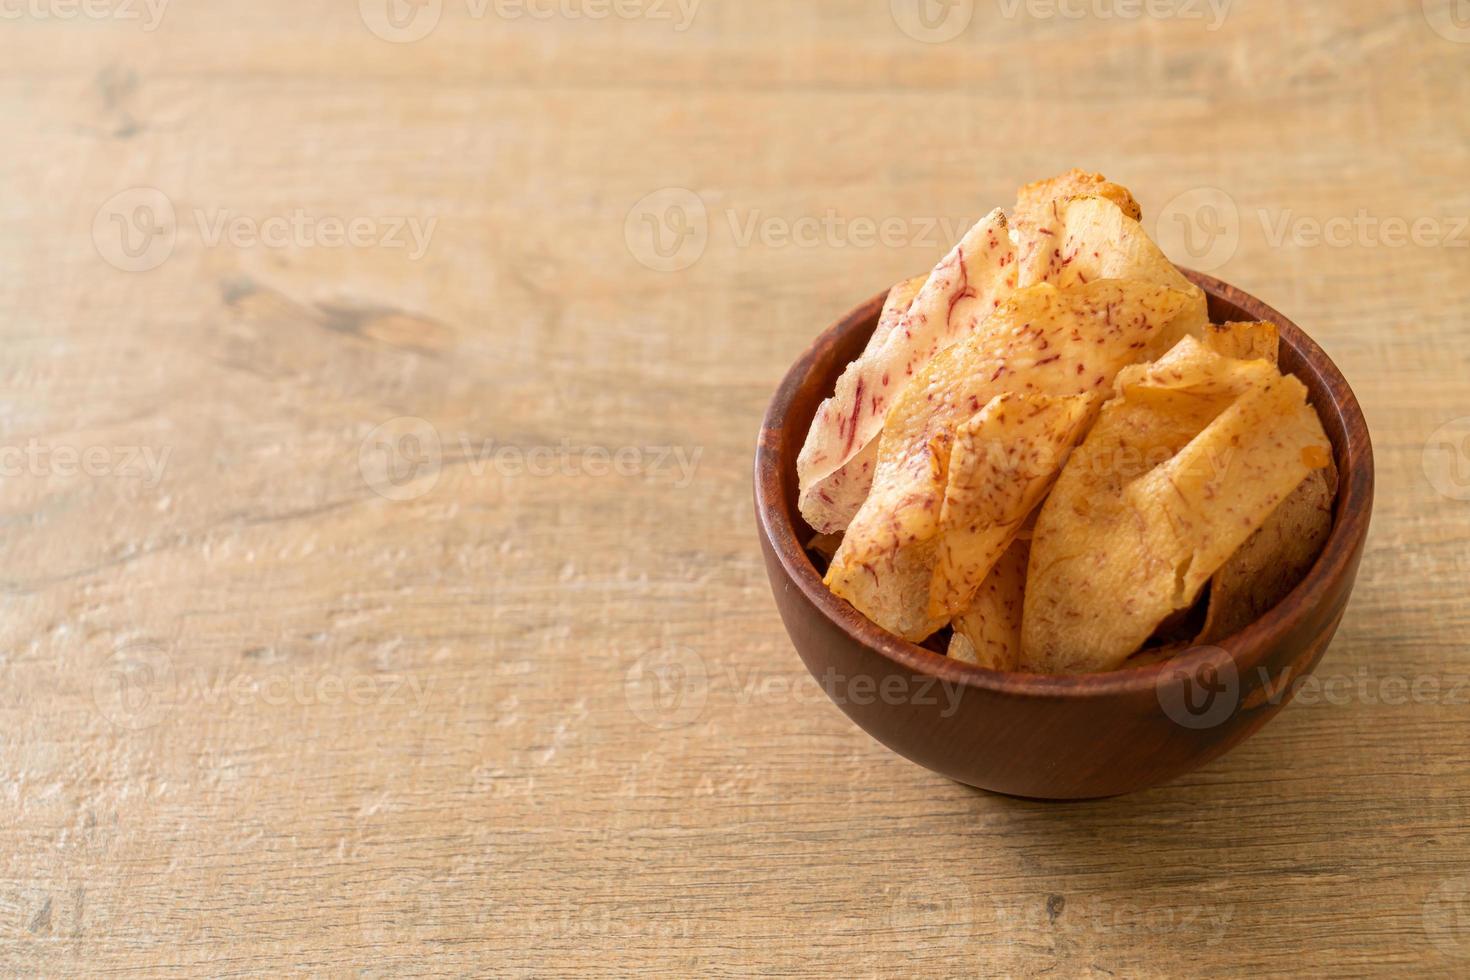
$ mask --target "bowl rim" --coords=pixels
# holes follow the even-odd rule
[[[1270,638],[1283,636],[1331,596],[1332,585],[1348,573],[1369,527],[1374,493],[1374,460],[1370,434],[1355,394],[1335,363],[1301,328],[1263,301],[1217,278],[1180,267],[1180,271],[1209,295],[1277,324],[1282,340],[1294,349],[1304,369],[1310,370],[1332,403],[1314,406],[1319,413],[1336,412],[1344,435],[1342,445],[1333,445],[1340,473],[1332,530],[1311,569],[1277,605],[1242,630],[1214,643],[1196,647],[1168,660],[1094,674],[1060,675],[1000,671],[964,663],[902,639],[881,628],[827,589],[801,542],[783,500],[772,500],[768,491],[780,493],[780,438],[805,438],[806,433],[785,431],[786,412],[821,352],[831,347],[843,334],[875,323],[888,289],[853,308],[821,333],[786,373],[763,416],[754,469],[756,515],[762,531],[789,580],[828,621],[860,645],[909,670],[947,682],[1010,696],[1049,699],[1072,699],[1145,691],[1158,687],[1166,678],[1191,674],[1226,652],[1238,670],[1249,653],[1266,649]]]

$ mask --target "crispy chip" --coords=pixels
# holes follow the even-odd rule
[[[902,293],[890,295],[889,307],[863,354],[846,369],[831,397],[818,408],[798,461],[799,509],[810,526],[822,532],[845,530],[870,490],[875,470],[876,441],[884,426],[884,414],[899,392],[938,352],[976,329],[1016,288],[1054,279],[1062,286],[1104,278],[1133,279],[1185,290],[1196,296],[1196,305],[1184,313],[1181,331],[1199,329],[1204,318],[1204,294],[1179,274],[1137,224],[1138,204],[1126,189],[1098,175],[1075,171],[1019,189],[1014,227],[998,209],[975,226],[927,278],[911,301]],[[1034,262],[1030,279],[1018,280],[1018,251],[1044,255],[1063,232],[1090,251],[1064,263]],[[908,304],[902,317],[889,316],[892,307]],[[1078,194],[1091,194],[1091,204],[1071,200]]]
[[[1217,338],[1201,341],[1191,336],[1183,338],[1174,348],[1155,362],[1130,366],[1119,373],[1116,386],[1118,392],[1148,412],[1135,412],[1133,418],[1161,433],[1166,429],[1178,432],[1187,442],[1232,401],[1247,391],[1279,376],[1273,364],[1262,360],[1241,360],[1216,353],[1211,347],[1221,342]],[[1184,444],[1170,443],[1172,453]]]
[[[1307,574],[1330,533],[1337,482],[1337,470],[1330,460],[1324,469],[1314,469],[1212,577],[1203,627],[1196,636],[1131,655],[1127,667],[1162,661],[1197,645],[1217,642],[1250,624],[1277,604]],[[1227,358],[1262,360],[1276,365],[1279,353],[1279,331],[1275,324],[1267,322],[1211,324],[1202,346]],[[1199,352],[1188,339],[1162,361],[1130,372],[1159,374],[1198,366]],[[1242,390],[1259,371],[1231,366],[1225,384],[1213,388],[1213,394]],[[1208,397],[1212,391],[1209,385],[1195,387],[1195,394]]]
[[[1301,581],[1316,560],[1332,528],[1337,479],[1336,465],[1329,464],[1326,468],[1313,470],[1212,578],[1207,617],[1198,643],[1214,643],[1240,630],[1270,610]]]
[[[1202,339],[1209,349],[1225,357],[1244,360],[1267,360],[1273,365],[1277,363],[1279,350],[1279,333],[1276,324],[1268,322],[1231,322],[1222,324],[1209,324]]]
[[[1022,523],[1016,535],[1017,540],[1029,542],[1032,538],[1034,534],[1035,522],[1039,513],[1039,508],[1033,510]]]
[[[819,406],[797,463],[800,490],[799,509],[809,524],[821,533],[844,530],[871,487],[873,450],[869,448],[883,428],[885,414],[897,393],[942,349],[973,332],[1015,287],[1015,254],[1004,213],[998,209],[971,229],[929,276],[902,317],[871,344],[840,376],[833,396]]]
[[[1121,211],[1134,221],[1141,221],[1142,215],[1141,207],[1127,188],[1107,180],[1103,175],[1074,169],[1059,176],[1025,185],[1018,192],[1016,211],[1019,224],[1025,224],[1027,212],[1039,214],[1049,208],[1052,202],[1087,196],[1105,198],[1117,205]]]
[[[925,275],[909,279],[897,284],[890,290],[878,322],[864,350],[876,349],[882,346],[907,314],[913,302],[929,277]]]
[[[1268,361],[1222,358],[1191,336],[1158,362],[1125,370],[1118,379],[1119,397],[1105,406],[1095,427],[1069,460],[1039,516],[1033,539],[1023,623],[1022,665],[1027,669],[1053,673],[1101,671],[1120,667],[1171,613],[1191,606],[1203,586],[1326,456],[1328,440],[1299,380],[1279,375]]]
[[[945,625],[946,619],[928,615],[929,590],[935,561],[937,542],[931,538],[862,563],[843,565],[835,580],[833,571],[841,557],[841,549],[824,579],[833,593],[851,602],[854,596],[860,601],[851,603],[870,620],[900,637],[918,643],[926,639]],[[841,591],[834,581],[846,582]]]
[[[1015,670],[1019,665],[1021,624],[1029,546],[1025,541],[1017,540],[1012,543],[991,570],[975,597],[972,607],[953,622],[954,631],[948,655],[955,659],[996,670]]]
[[[1167,349],[1179,336],[1170,331],[1194,300],[1190,293],[1138,282],[1099,281],[1062,290],[1045,283],[1017,293],[981,331],[941,352],[900,395],[886,418],[873,489],[853,521],[826,577],[828,587],[878,624],[907,639],[923,640],[948,620],[928,613],[928,596],[954,431],[999,394],[1021,393],[1061,398],[1108,390],[1119,369]]]
[[[831,534],[844,526],[868,494],[877,457],[877,438],[870,438],[854,453],[844,459],[845,453],[824,457],[822,465],[815,465],[817,437],[823,430],[818,424],[837,402],[839,396],[834,396],[820,406],[798,464],[801,492],[800,509],[814,527],[823,518]],[[878,323],[862,357],[882,349],[895,329],[899,326],[928,277],[922,276],[899,283],[891,289]],[[839,393],[844,390],[843,381],[838,382]],[[839,521],[834,515],[848,515]]]
[[[940,541],[931,588],[929,614],[952,617],[969,607],[977,590],[1051,486],[1067,454],[1080,439],[1102,398],[1097,392],[1063,398],[1011,393],[996,396],[974,417],[958,427],[950,457],[947,481],[940,517]]]
[[[972,641],[959,631],[957,625],[951,635],[946,655],[951,659],[979,666],[989,666],[980,662],[979,655]]]
[[[1047,281],[1062,287],[1104,279],[1128,279],[1161,285],[1187,292],[1193,301],[1181,314],[1177,331],[1202,336],[1209,326],[1206,294],[1182,275],[1148,236],[1140,224],[1113,201],[1102,197],[1080,197],[1065,201],[1053,201],[1047,216],[1033,229],[1019,230],[1019,287]]]

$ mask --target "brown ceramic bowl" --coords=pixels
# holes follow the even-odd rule
[[[1272,320],[1281,328],[1281,367],[1304,381],[1333,445],[1341,477],[1333,530],[1314,567],[1284,600],[1249,627],[1211,647],[1192,650],[1165,664],[1134,667],[1112,673],[1062,677],[993,671],[958,662],[889,634],[829,592],[803,546],[814,533],[797,511],[796,459],[819,403],[830,394],[839,374],[862,350],[875,326],[885,295],[866,301],[825,331],[792,367],[776,393],[764,420],[755,462],[755,502],[768,575],[786,629],[812,675],[849,717],[880,742],[913,761],[968,785],[1015,796],[1054,800],[1111,797],[1159,784],[1206,764],[1250,736],[1279,711],[1326,652],[1352,591],[1369,524],[1374,492],[1374,466],[1369,434],[1356,399],[1335,365],[1303,331],[1261,301],[1206,275],[1185,273],[1207,292],[1214,322]]]

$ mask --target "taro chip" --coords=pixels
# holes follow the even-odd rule
[[[916,289],[911,282],[896,289],[865,351],[838,380],[834,394],[819,407],[798,460],[799,510],[814,530],[830,532],[846,529],[872,486],[877,440],[898,391],[940,350],[982,327],[987,317],[1019,287],[1052,280],[1063,286],[1104,278],[1137,280],[1189,291],[1196,301],[1182,316],[1182,329],[1193,329],[1205,318],[1203,293],[1179,274],[1137,224],[1141,211],[1129,190],[1098,175],[1074,170],[1055,178],[1028,185],[1019,190],[1013,225],[999,209],[977,224]],[[1031,273],[1018,273],[1018,255],[1048,256],[1059,235],[1066,233],[1087,252],[1056,263],[1033,260]]]
[[[1209,324],[1202,338],[1204,344],[1211,350],[1224,357],[1242,360],[1267,360],[1273,365],[1278,363],[1279,335],[1277,325],[1269,322],[1230,322],[1222,324]]]
[[[876,349],[882,346],[902,321],[919,292],[927,281],[928,276],[918,276],[896,284],[890,291],[873,334],[870,338],[866,349]]]
[[[870,489],[877,456],[877,438],[871,438],[854,453],[844,452],[821,458],[819,466],[816,450],[809,454],[806,447],[797,461],[802,489],[799,507],[809,523],[815,526],[820,519],[831,533],[838,533],[860,506]],[[901,323],[928,277],[921,276],[898,284],[891,289],[878,323],[863,356],[882,349],[890,336]],[[839,381],[837,395],[823,403],[809,432],[807,447],[818,446],[817,439],[832,411],[844,389],[843,382]],[[834,515],[849,515],[840,520]]]
[[[1312,471],[1211,579],[1208,613],[1198,643],[1214,643],[1238,631],[1258,619],[1283,599],[1310,570],[1331,532],[1337,480],[1336,467],[1330,463],[1327,467]]]
[[[1062,398],[1010,393],[996,396],[981,411],[957,429],[951,454],[940,520],[937,562],[931,585],[930,615],[954,617],[970,606],[973,597],[1051,486],[1066,456],[1081,437],[1101,397],[1095,393]]]
[[[1102,197],[1080,197],[1051,204],[1050,212],[1020,244],[1020,288],[1046,281],[1062,287],[1105,279],[1129,279],[1166,286],[1186,292],[1191,296],[1191,304],[1179,315],[1178,332],[1202,336],[1209,324],[1205,292],[1185,278],[1149,237],[1140,224],[1113,201]]]
[[[1136,222],[1143,220],[1141,207],[1127,188],[1109,181],[1100,174],[1074,169],[1062,175],[1023,186],[1018,192],[1014,224],[1022,238],[1030,235],[1036,227],[1050,218],[1053,205],[1077,197],[1098,197],[1112,201],[1127,217]]]
[[[999,395],[1012,394],[1065,398],[1108,391],[1120,368],[1156,356],[1179,339],[1173,328],[1193,300],[1190,293],[1140,282],[1102,281],[1063,289],[1044,284],[1017,292],[981,331],[942,351],[900,394],[885,423],[872,490],[849,527],[825,580],[829,588],[879,625],[908,640],[922,640],[949,621],[950,616],[931,614],[928,600],[955,430]]]
[[[1170,615],[1193,604],[1204,585],[1314,470],[1329,462],[1329,443],[1298,379],[1282,376],[1265,360],[1242,361],[1219,356],[1191,337],[1157,363],[1128,370],[1119,379],[1120,397],[1105,406],[1096,425],[1069,460],[1039,516],[1033,539],[1023,621],[1023,668],[1050,673],[1105,671],[1122,666]]]
[[[949,656],[974,665],[1002,671],[1015,671],[1019,664],[1022,613],[1029,548],[1027,542],[1016,539],[994,565],[975,597],[971,608],[954,620]]]
[[[1015,255],[1005,214],[999,208],[975,226],[928,277],[903,315],[871,340],[868,349],[842,373],[832,397],[820,404],[797,462],[800,492],[799,510],[815,531],[832,532],[845,529],[867,494],[873,480],[873,445],[883,428],[885,415],[898,392],[942,349],[973,332],[1013,290],[1016,282]],[[902,294],[890,307],[902,305]]]

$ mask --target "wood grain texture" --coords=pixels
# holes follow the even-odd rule
[[[657,18],[514,17],[451,0],[427,37],[397,44],[370,31],[371,2],[169,3],[158,22],[60,15],[66,3],[10,5],[0,25],[0,264],[0,466],[0,973],[826,974],[1144,976],[1294,973],[1462,975],[1470,962],[1470,420],[1470,70],[1452,0],[1236,1],[1216,31],[1205,20],[1044,16],[1049,6],[981,3],[955,39],[927,44],[900,31],[888,4],[704,0],[686,31]],[[937,259],[957,232],[1029,181],[1077,165],[1130,185],[1171,255],[1257,294],[1308,330],[1352,381],[1374,434],[1379,500],[1356,592],[1318,678],[1258,739],[1176,783],[1112,802],[1054,806],[995,798],[946,781],[883,750],[828,703],[791,648],[764,580],[748,493],[753,442],[774,384],[820,329],[864,297]],[[327,218],[361,222],[359,245],[337,245]],[[1366,219],[1422,223],[1416,244]],[[421,255],[395,220],[433,227]]]

